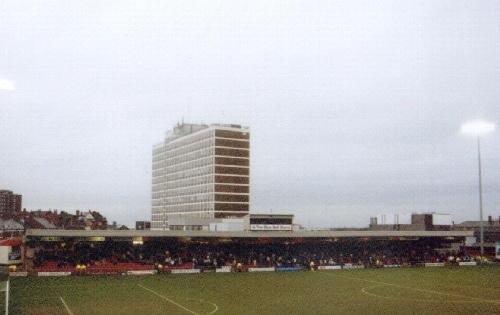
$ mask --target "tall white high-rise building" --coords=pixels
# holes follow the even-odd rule
[[[181,123],[177,125],[173,130],[168,132],[164,141],[153,147],[152,182],[152,229],[173,229],[173,218],[187,218],[206,221],[230,218],[240,218],[249,214],[250,191],[249,187],[250,165],[250,159],[249,128],[236,125],[229,125],[215,124],[210,125]]]

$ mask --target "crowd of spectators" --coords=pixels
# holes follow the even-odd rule
[[[39,267],[48,262],[54,263],[59,267],[64,267],[80,265],[93,266],[127,263],[134,263],[142,265],[149,265],[162,268],[201,268],[206,269],[241,265],[247,267],[293,267],[308,268],[312,261],[315,266],[340,265],[348,264],[369,267],[381,267],[385,265],[416,265],[428,262],[442,262],[453,263],[461,261],[472,261],[476,258],[459,253],[437,252],[432,245],[424,242],[392,242],[388,241],[372,242],[321,242],[283,243],[206,242],[175,241],[151,241],[138,245],[134,245],[129,242],[100,242],[52,243],[40,244],[36,250],[33,259],[33,267]]]

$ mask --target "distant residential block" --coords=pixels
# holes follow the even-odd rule
[[[20,212],[22,209],[22,195],[18,194],[14,194],[12,191],[8,190],[0,190],[0,213],[11,212]]]

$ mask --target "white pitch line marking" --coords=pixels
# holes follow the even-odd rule
[[[348,279],[352,279],[362,281],[364,281],[372,283],[396,287],[406,289],[435,294],[449,296],[453,297],[470,299],[475,300],[479,302],[491,303],[496,304],[500,304],[500,300],[489,300],[463,295],[446,293],[432,290],[409,287],[398,285],[396,284],[379,281],[365,279],[361,278],[345,276],[338,274],[334,275],[340,277],[342,277]]]
[[[75,314],[70,310],[70,309],[62,297],[61,295],[60,297],[59,297],[66,310],[68,314],[73,315]]]
[[[195,312],[176,302],[163,295],[160,294],[155,291],[144,286],[140,284],[138,284],[138,286],[148,291],[165,300],[192,314],[196,315],[200,315],[199,313]]]
[[[209,304],[215,307],[214,308],[214,309],[208,313],[204,314],[207,315],[211,315],[217,312],[218,310],[218,305],[212,302],[206,300],[200,299],[187,299],[189,300],[196,301],[200,301],[198,302]]]
[[[364,294],[379,298],[381,297],[384,298],[388,298],[386,297],[377,295],[373,293],[366,291],[366,290],[377,287],[382,286],[381,284],[372,286],[368,287],[365,287],[361,289],[362,293],[364,293]]]
[[[215,313],[218,311],[218,307],[217,304],[207,301],[203,301],[210,304],[214,306],[215,307],[214,310],[213,310],[210,312],[205,315],[210,315]]]

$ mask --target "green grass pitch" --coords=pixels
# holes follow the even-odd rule
[[[289,314],[500,314],[500,266],[488,267],[475,267],[357,270],[280,273],[214,273],[181,275],[57,277],[52,278],[36,277],[11,279],[11,314],[72,315],[90,314],[94,315],[129,314]]]

